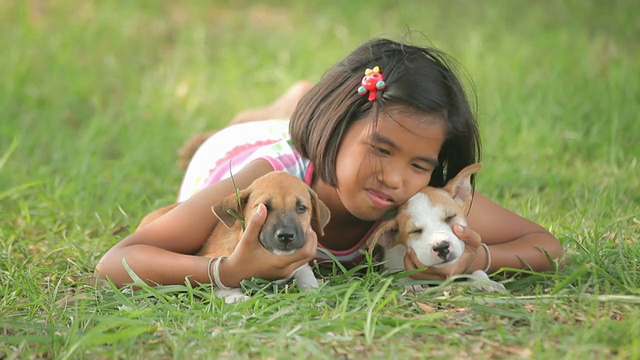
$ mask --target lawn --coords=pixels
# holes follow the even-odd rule
[[[635,1],[459,1],[208,1],[7,1],[0,2],[0,289],[0,359],[148,358],[391,359],[425,358],[640,359],[640,41],[640,5]],[[289,288],[260,291],[248,302],[230,305],[212,296],[210,288],[181,286],[118,290],[91,277],[98,259],[114,244],[132,231],[145,213],[174,201],[183,172],[175,165],[177,148],[190,136],[225,123],[238,111],[270,102],[298,79],[317,80],[324,71],[365,40],[382,36],[436,46],[455,57],[476,103],[483,140],[483,168],[477,179],[477,189],[508,208],[549,228],[565,247],[570,265],[554,273],[495,274],[507,286],[508,294],[481,294],[462,282],[447,282],[416,294],[405,293],[394,279],[369,270],[336,273],[317,290],[305,294]]]

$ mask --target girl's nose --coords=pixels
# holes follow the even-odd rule
[[[377,176],[377,180],[381,183],[386,187],[390,189],[397,189],[401,188],[402,184],[402,172],[392,166],[387,165],[385,166],[381,166],[378,170],[376,176]]]

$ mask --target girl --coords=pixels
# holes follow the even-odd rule
[[[254,216],[247,220],[246,231],[233,254],[218,263],[219,281],[225,286],[238,287],[241,280],[253,277],[268,279],[286,278],[297,267],[325,254],[315,249],[323,246],[343,262],[358,261],[369,233],[374,229],[378,220],[427,185],[442,186],[466,166],[479,160],[480,144],[476,122],[460,82],[446,61],[445,55],[434,49],[417,47],[385,39],[375,39],[362,45],[334,67],[301,98],[289,121],[283,120],[248,122],[244,119],[236,119],[237,124],[217,132],[198,149],[187,170],[179,195],[180,204],[171,211],[125,238],[106,253],[97,266],[100,276],[109,278],[119,286],[132,282],[122,263],[124,258],[135,273],[150,284],[183,284],[186,278],[194,284],[209,282],[211,260],[192,255],[202,246],[219,220],[211,213],[210,206],[235,191],[233,180],[238,188],[245,188],[256,178],[270,171],[287,171],[305,180],[331,210],[331,219],[320,239],[309,227],[305,247],[290,256],[275,256],[260,246],[257,237],[267,212],[263,204],[257,207]],[[445,268],[430,268],[413,276],[420,279],[443,279],[451,275],[482,269],[491,272],[503,267],[526,268],[542,271],[552,269],[545,253],[555,260],[564,253],[558,241],[542,227],[499,206],[477,192],[467,218],[469,227],[455,227],[456,234],[469,245],[459,261]],[[407,271],[423,267],[410,250],[404,259]]]

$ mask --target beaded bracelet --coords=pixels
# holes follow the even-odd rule
[[[222,256],[217,258],[210,258],[207,267],[208,276],[211,283],[217,288],[223,290],[230,290],[233,288],[228,287],[221,282],[219,270],[220,265],[221,261],[227,258],[226,256]],[[213,263],[213,267],[211,266]]]
[[[213,257],[209,259],[207,266],[207,274],[211,284],[215,283],[214,282],[211,271],[211,266],[213,262],[217,260],[217,258]]]
[[[488,247],[485,243],[481,243],[480,245],[484,248],[487,254],[487,264],[484,270],[485,273],[489,271],[492,264],[492,260],[491,253]]]

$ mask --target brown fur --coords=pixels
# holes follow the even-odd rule
[[[240,240],[242,233],[242,224],[232,215],[226,211],[231,210],[248,220],[255,214],[258,204],[262,203],[267,206],[267,217],[260,233],[259,240],[269,251],[292,252],[303,246],[307,227],[311,224],[313,228],[319,235],[323,235],[323,229],[330,219],[330,211],[323,202],[317,198],[317,194],[300,179],[290,174],[280,171],[273,171],[257,179],[247,188],[239,192],[238,196],[231,194],[218,203],[212,206],[212,210],[221,223],[216,226],[209,238],[198,252],[199,256],[211,257],[230,256]],[[173,204],[151,212],[143,218],[138,229],[170,211],[179,204]],[[242,206],[242,215],[238,207],[238,197]],[[286,237],[291,241],[283,241]]]

